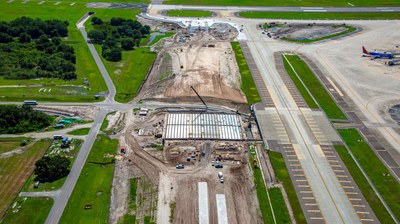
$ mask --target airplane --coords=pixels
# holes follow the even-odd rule
[[[363,45],[362,49],[363,53],[363,57],[371,57],[371,59],[376,59],[385,58],[392,59],[394,56],[394,54],[389,52],[383,52],[371,51],[367,51]]]

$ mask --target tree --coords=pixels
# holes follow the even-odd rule
[[[122,58],[122,52],[120,48],[114,48],[110,49],[106,49],[103,53],[103,56],[106,60],[116,62],[121,60]]]
[[[46,156],[42,158],[35,163],[35,168],[34,172],[37,176],[37,178],[36,179],[42,182],[51,182],[67,176],[69,172],[69,168],[71,161],[67,158],[57,155],[53,157]]]
[[[12,42],[13,38],[11,35],[4,33],[0,33],[0,43],[7,43]]]
[[[135,44],[133,40],[129,38],[125,39],[124,38],[121,42],[121,48],[125,50],[132,50],[134,46],[134,44]]]
[[[104,22],[99,18],[97,17],[93,17],[91,20],[92,24],[95,25],[100,25]]]
[[[106,35],[101,31],[97,30],[93,30],[88,33],[88,37],[96,43],[100,43],[104,41],[106,37]]]
[[[32,39],[30,35],[24,32],[25,33],[21,33],[19,37],[19,42],[22,43],[27,43],[31,42],[31,38]]]

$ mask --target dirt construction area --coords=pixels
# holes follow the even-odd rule
[[[262,223],[260,212],[251,170],[248,164],[247,143],[240,141],[173,140],[165,140],[160,136],[163,132],[165,115],[167,111],[158,110],[154,111],[149,110],[147,115],[139,115],[139,111],[125,111],[122,116],[125,120],[126,126],[121,132],[113,134],[119,137],[121,147],[123,151],[117,161],[113,184],[113,195],[111,201],[111,223],[117,223],[124,214],[136,215],[138,222],[142,224],[143,217],[150,217],[160,223],[188,223],[199,223],[200,215],[199,210],[200,209],[199,182],[207,184],[207,203],[201,207],[208,206],[209,213],[207,217],[210,223],[217,223],[220,215],[217,203],[217,194],[225,196],[226,216],[229,223]],[[133,178],[139,178],[135,209],[131,209],[129,198],[129,181]],[[142,194],[151,201],[144,206],[138,194]],[[153,189],[146,193],[140,193],[149,187]],[[223,182],[219,173],[223,174]]]
[[[241,78],[234,54],[229,41],[232,40],[233,31],[226,27],[225,28],[217,27],[219,28],[205,30],[193,29],[184,29],[179,31],[174,37],[164,42],[164,46],[160,50],[158,58],[140,94],[143,99],[149,98],[153,99],[162,98],[177,99],[197,96],[191,88],[192,85],[201,96],[226,100],[231,102],[244,104],[246,101],[244,94],[240,91]]]

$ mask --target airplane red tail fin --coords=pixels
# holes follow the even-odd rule
[[[366,50],[364,46],[362,48],[363,53],[367,55],[371,54]]]

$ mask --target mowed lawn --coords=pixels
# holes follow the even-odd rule
[[[10,209],[7,213],[2,223],[7,224],[7,223],[14,224],[21,224],[25,223],[36,224],[41,224],[45,223],[45,221],[49,213],[54,202],[52,198],[42,197],[19,197],[13,202],[16,203],[16,207],[21,206],[21,208],[17,209]]]
[[[167,16],[180,17],[208,17],[212,16],[212,13],[210,11],[194,10],[168,10],[166,13]]]
[[[275,174],[279,181],[281,181],[286,192],[288,196],[289,202],[293,211],[294,217],[297,223],[299,224],[303,224],[307,223],[306,219],[303,212],[293,184],[291,180],[287,169],[283,158],[282,154],[277,152],[269,151],[268,154],[274,170]]]
[[[361,12],[362,13],[356,12],[297,12],[266,12],[248,11],[246,12],[240,12],[239,15],[245,18],[257,18],[280,19],[315,19],[326,20],[330,19],[339,20],[354,20],[352,19],[361,20],[367,20],[374,19],[372,20],[387,19],[400,19],[400,13],[396,12],[367,12],[369,13]]]
[[[108,208],[110,201],[111,187],[114,171],[114,156],[116,152],[118,144],[118,140],[113,140],[103,135],[98,135],[79,177],[78,181],[70,198],[59,223],[64,223],[68,224],[72,223],[77,224],[98,223],[108,223],[109,210]],[[85,206],[90,206],[86,209],[85,211]]]
[[[82,129],[77,129],[69,132],[66,134],[75,135],[87,135],[89,133],[90,129],[91,128],[80,128]]]
[[[242,84],[241,82],[241,89],[244,94],[245,94],[248,104],[253,104],[261,101],[261,99],[256,86],[255,84],[247,63],[239,43],[237,42],[231,42],[231,44],[232,48],[235,53],[235,57],[240,71]]]
[[[117,92],[115,99],[118,102],[125,103],[131,101],[135,97],[139,90],[139,88],[147,74],[150,68],[157,56],[156,53],[150,52],[149,47],[140,47],[130,51],[123,51],[122,56],[122,60],[118,62],[113,62],[107,61],[102,57],[101,57],[104,64],[116,88]],[[95,45],[96,49],[101,56],[101,45]]]
[[[348,152],[345,146],[337,145],[336,144],[335,148],[342,160],[345,164],[350,173],[363,195],[373,211],[381,223],[389,224],[390,223],[395,223],[394,221],[378,197],[375,193],[365,177],[351,156]]]
[[[5,1],[0,1],[0,21],[7,21],[23,16],[45,19],[54,19],[67,20],[70,24],[68,27],[69,31],[68,38],[62,40],[74,47],[76,58],[76,72],[78,79],[71,81],[66,81],[57,79],[45,78],[37,80],[6,80],[0,77],[0,86],[8,85],[11,87],[0,87],[0,101],[21,101],[27,99],[34,99],[40,101],[77,101],[82,102],[95,101],[94,95],[98,93],[107,91],[107,87],[81,34],[74,24],[88,11],[94,11],[97,16],[104,18],[111,18],[115,16],[133,19],[138,10],[116,9],[87,9],[84,2],[77,2],[73,5],[69,5],[73,2],[60,0],[60,4],[55,5],[56,1],[46,1],[42,4],[37,4],[42,1],[35,0],[24,3],[18,0],[8,3]],[[83,83],[86,79],[90,82],[89,87],[85,87]],[[38,92],[42,88],[46,88],[45,92]]]
[[[343,6],[347,7],[354,6],[400,6],[400,1],[398,0],[349,0],[323,0],[319,1],[313,0],[301,0],[303,1],[295,0],[285,0],[281,1],[277,0],[256,0],[258,1],[250,0],[193,0],[189,1],[185,0],[164,0],[163,4],[191,5],[211,5],[222,6],[226,5],[233,6]]]
[[[2,217],[8,207],[14,199],[26,181],[32,173],[35,166],[35,162],[42,157],[45,152],[51,144],[51,140],[46,139],[35,142],[24,147],[17,151],[17,150],[12,153],[12,151],[19,147],[20,140],[18,138],[17,143],[12,143],[0,142],[3,156],[0,159],[0,217]],[[8,145],[8,147],[5,151],[4,145]],[[8,155],[4,155],[4,153],[8,153]],[[11,138],[9,141],[12,142]]]
[[[346,119],[345,115],[337,105],[330,95],[325,89],[319,80],[308,66],[299,56],[295,55],[285,55],[283,59],[285,63],[291,64],[305,85],[305,86],[310,92],[314,97],[320,106],[325,112],[328,118],[333,119]],[[310,103],[311,101],[309,94],[305,92],[303,88],[299,88],[300,92],[306,100],[307,103]],[[310,108],[314,108],[314,104],[309,104]],[[295,81],[296,86],[302,84],[296,81]],[[290,66],[285,66],[291,70]]]
[[[356,129],[339,129],[338,131],[341,136],[346,143],[361,166],[370,179],[377,189],[398,220],[400,220],[400,185],[398,181],[393,177],[387,168],[376,155],[374,152],[364,140],[361,136]]]

